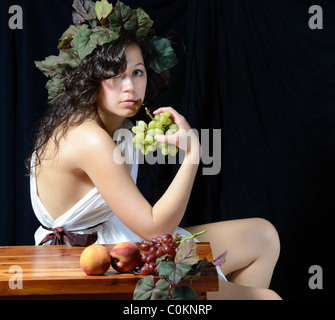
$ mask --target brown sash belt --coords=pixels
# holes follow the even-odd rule
[[[90,245],[96,242],[98,237],[98,236],[97,232],[90,233],[86,234],[81,234],[73,232],[67,231],[64,228],[60,227],[54,228],[54,229],[46,227],[42,225],[43,228],[49,231],[53,231],[50,233],[41,241],[39,245],[42,245],[47,242],[51,240],[52,240],[51,246],[52,245],[63,245],[68,244],[64,241],[66,241],[72,246],[80,246],[85,247]],[[103,223],[101,223],[88,229],[94,228]]]

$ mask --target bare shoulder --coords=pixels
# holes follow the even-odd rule
[[[78,163],[83,163],[88,160],[93,159],[97,159],[102,156],[105,157],[110,158],[114,152],[116,145],[111,136],[102,128],[94,121],[86,121],[80,125],[71,129],[67,134],[65,138],[62,142],[61,152],[63,157],[65,157],[73,162],[73,166],[78,167]]]
[[[73,142],[77,142],[79,145],[83,144],[87,146],[99,144],[113,141],[110,135],[94,121],[86,121],[80,125],[71,129],[68,134],[69,134],[69,141]]]
[[[77,127],[75,127],[69,131],[68,135],[66,139],[65,143],[68,144],[71,149],[75,148],[77,152],[78,151],[85,152],[90,152],[91,149],[111,147],[109,146],[116,146],[111,136],[102,128],[96,123],[92,121],[87,121]]]

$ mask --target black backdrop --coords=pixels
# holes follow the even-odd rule
[[[333,279],[331,262],[334,242],[331,222],[335,207],[335,93],[335,1],[269,0],[128,0],[127,4],[133,7],[142,6],[154,20],[157,34],[165,35],[171,28],[184,39],[187,47],[187,55],[179,55],[180,63],[172,70],[169,91],[160,98],[160,104],[173,106],[185,115],[193,127],[199,129],[221,129],[221,172],[214,176],[204,176],[200,167],[183,225],[187,225],[249,217],[263,217],[272,222],[280,233],[282,249],[271,287],[286,299],[329,298]],[[2,0],[0,6],[0,43],[1,49],[0,122],[0,245],[33,244],[33,235],[38,223],[32,211],[29,192],[29,180],[23,163],[31,150],[33,125],[45,110],[47,94],[44,88],[47,79],[34,66],[34,60],[41,60],[48,55],[57,54],[57,40],[72,21],[71,12],[72,0]],[[177,169],[177,165],[141,167],[139,185],[145,196],[153,201],[158,192],[162,192]],[[323,8],[324,30],[311,30],[308,25],[310,6],[316,4]],[[8,25],[9,16],[8,10],[11,5],[20,5],[23,10],[23,30],[11,30]],[[310,290],[308,268],[313,265],[320,265],[323,269],[323,290]]]

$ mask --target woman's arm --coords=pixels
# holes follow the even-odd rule
[[[156,140],[163,143],[168,143],[177,145],[179,148],[185,151],[185,158],[175,177],[164,194],[153,207],[153,220],[157,222],[158,225],[166,226],[171,234],[179,224],[185,212],[192,189],[194,180],[198,169],[200,159],[201,149],[199,141],[197,137],[183,116],[177,113],[174,109],[168,107],[158,109],[153,113],[158,114],[166,111],[170,112],[175,123],[179,126],[179,130],[175,135],[165,136],[156,136]],[[170,219],[174,212],[175,214],[174,219]]]
[[[191,131],[187,121],[174,110],[170,108],[161,108],[158,112],[168,110],[180,128],[176,134],[168,137],[158,135],[157,140],[162,142],[166,139],[184,149],[185,157],[176,175],[168,189],[153,207],[148,202],[143,196],[135,184],[125,164],[121,165],[114,157],[122,157],[113,139],[103,129],[97,128],[88,129],[78,135],[76,144],[75,161],[78,165],[90,178],[112,210],[127,227],[144,239],[150,239],[158,235],[174,232],[181,220],[185,212],[199,163],[200,145],[196,135]]]

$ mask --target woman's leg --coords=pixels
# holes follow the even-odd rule
[[[210,242],[214,257],[228,250],[227,260],[221,268],[225,275],[232,274],[230,280],[233,283],[249,287],[268,288],[271,280],[274,268],[278,259],[280,248],[279,237],[274,227],[268,221],[258,218],[247,219],[227,221],[208,224],[187,228],[186,229],[192,233],[207,230],[207,232],[199,237],[198,240]],[[239,288],[229,284],[224,284],[225,287],[230,286],[235,291]]]
[[[245,286],[223,280],[219,280],[219,292],[207,292],[207,300],[282,300],[280,296],[275,292],[269,289],[252,287]]]

